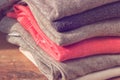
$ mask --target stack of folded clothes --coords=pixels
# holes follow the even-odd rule
[[[0,22],[1,27],[0,28],[1,31],[8,34],[7,39],[10,43],[20,46],[20,51],[26,55],[42,72],[48,79],[49,80],[105,80],[116,77],[120,76],[120,40],[120,1],[118,0],[68,0],[70,1],[62,0],[22,0],[24,1],[18,3],[13,6],[13,11],[8,13],[7,15],[8,16],[3,18]]]

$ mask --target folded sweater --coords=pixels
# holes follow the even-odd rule
[[[98,54],[113,53],[111,54],[115,53],[119,53],[120,51],[120,38],[118,37],[110,37],[94,38],[82,41],[78,43],[68,46],[64,47],[60,46],[57,45],[48,38],[39,27],[35,20],[33,16],[21,15],[20,11],[17,9],[15,10],[16,14],[12,15],[18,18],[17,19],[24,28],[31,34],[35,41],[37,45],[38,45],[46,52],[55,59],[59,61],[63,61],[65,60],[77,58],[82,57]]]
[[[78,79],[75,80],[106,80],[111,78],[120,76],[120,67],[118,67],[116,68],[109,69],[102,71],[100,71],[95,73],[89,74]]]
[[[120,55],[104,55],[92,56],[84,58],[82,58],[71,60],[66,61],[62,62],[58,62],[53,59],[45,53],[42,49],[37,46],[32,38],[29,33],[22,28],[20,24],[16,23],[16,24],[12,26],[17,26],[15,27],[10,30],[11,32],[10,34],[9,32],[8,38],[7,38],[10,43],[18,45],[23,49],[29,51],[32,55],[36,62],[38,66],[38,67],[46,77],[50,80],[73,80],[81,78],[81,77],[91,73],[96,72],[103,70],[108,69],[119,66],[120,64]],[[18,34],[15,33],[17,32]]]
[[[46,35],[47,36],[54,42],[59,45],[64,46],[72,44],[80,41],[86,39],[98,36],[120,36],[120,28],[119,30],[120,26],[120,19],[117,19],[105,21],[101,22],[86,26],[79,28],[78,29],[67,32],[61,33],[57,32],[46,19],[47,18],[45,18],[41,15],[39,14],[41,13],[37,14],[38,12],[37,13],[38,9],[36,7],[31,4],[29,6],[31,9],[34,16],[36,20],[39,25],[39,26]],[[32,16],[27,13],[30,13],[30,10],[27,9],[29,8],[18,6],[15,7],[19,10],[20,10],[20,11],[23,15]]]
[[[0,0],[0,21],[2,19],[5,14],[6,11],[10,9],[13,5],[14,4],[18,2],[19,1],[21,0]]]
[[[83,26],[97,22],[104,20],[113,18],[120,17],[120,9],[119,11],[120,5],[120,1],[117,1],[119,2],[109,4],[107,5],[102,6],[95,8],[91,10],[89,10],[85,12],[76,14],[71,16],[65,17],[61,19],[53,21],[51,21],[52,27],[56,29],[56,30],[60,32],[64,32],[78,28]],[[37,8],[37,12],[35,10],[31,11],[37,13],[41,13],[40,9],[38,4],[40,4],[38,3],[40,2],[36,3],[33,1],[34,2],[29,5],[32,5]],[[32,2],[31,0],[30,2]],[[39,18],[38,16],[37,18]]]
[[[120,76],[120,68],[118,67],[113,68],[109,69],[96,72],[91,73],[84,76],[80,78],[74,79],[77,80],[114,80],[115,79],[116,80],[116,77]],[[27,49],[23,49],[21,46],[19,50],[31,61],[36,65],[38,64],[36,62],[35,59],[33,58],[34,54],[33,56],[31,52],[26,50]],[[37,67],[38,67],[39,66],[37,66]]]
[[[46,19],[53,20],[54,20],[62,18],[66,16],[68,16],[79,13],[83,12],[87,10],[89,10],[96,7],[104,5],[110,3],[115,2],[120,0],[83,0],[85,1],[81,0],[68,0],[70,1],[66,0],[26,0],[32,3],[39,8],[39,9],[42,13],[43,14],[48,18]],[[27,1],[25,0],[24,0],[25,2]]]
[[[71,60],[66,61],[62,62],[58,62],[56,61],[45,53],[42,49],[38,47],[34,41],[29,33],[23,28],[21,26],[16,20],[12,19],[11,19],[7,21],[6,22],[7,26],[4,26],[4,24],[2,29],[0,26],[0,31],[5,32],[3,33],[8,33],[8,37],[7,39],[10,43],[18,45],[23,49],[29,51],[32,55],[36,62],[38,66],[38,67],[43,74],[50,80],[73,80],[78,79],[83,76],[91,73],[96,72],[103,70],[108,69],[115,67],[120,66],[120,55],[106,55],[92,56],[84,58],[82,58]]]
[[[74,15],[60,19],[61,20],[57,20],[53,22],[52,23],[53,27],[58,31],[61,32],[65,32],[71,30],[76,29],[80,27],[85,27],[83,26],[91,24],[104,20],[106,20],[114,18],[120,18],[120,1],[118,2],[103,6],[90,10],[86,12],[75,15]]]

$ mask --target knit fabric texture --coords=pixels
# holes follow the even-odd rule
[[[36,44],[29,33],[23,28],[21,26],[16,20],[8,18],[3,18],[7,20],[6,21],[10,23],[11,21],[11,25],[7,24],[1,30],[1,26],[0,29],[1,31],[9,34],[7,39],[10,43],[18,45],[22,48],[28,51],[30,51],[38,66],[38,67],[43,74],[50,80],[74,80],[78,78],[78,79],[83,76],[87,74],[94,73],[92,72],[97,72],[103,70],[108,69],[119,66],[120,64],[120,55],[104,55],[92,56],[84,58],[82,58],[71,60],[66,61],[62,62],[58,62],[45,53],[41,48],[37,45]]]
[[[107,79],[113,80],[109,78],[118,77],[120,74],[120,67],[116,67],[118,68],[107,69],[109,70],[100,71],[92,74],[89,74],[85,76],[78,79],[75,80],[109,80]]]
[[[120,18],[120,1],[118,2],[103,6],[90,10],[86,12],[75,15],[74,15],[60,19],[61,20],[57,20],[53,22],[52,21],[53,26],[57,31],[61,32],[65,32],[71,30],[76,29],[80,27],[85,27],[83,26],[91,24],[104,20],[106,20],[114,18]]]
[[[51,20],[55,20],[68,16],[79,13],[92,9],[96,7],[100,6],[114,2],[118,1],[120,0],[83,0],[85,1],[81,0],[68,0],[70,1],[66,0],[61,0],[63,1],[57,0],[23,0],[26,2],[30,2],[36,6],[37,6],[37,10],[38,8],[46,18],[51,21]]]
[[[13,5],[14,4],[18,2],[19,1],[21,0],[0,0],[0,21],[3,17],[4,16],[5,16],[6,11],[10,9]]]
[[[119,67],[115,67],[115,68],[108,69],[101,71],[94,72],[79,78],[75,79],[76,80],[90,80],[88,79],[93,80],[109,80],[107,79],[114,80],[112,78],[118,77],[120,74],[120,68]],[[28,60],[31,60],[36,66],[37,64],[33,57],[32,58],[32,54],[29,50],[28,52],[27,50],[20,47],[20,51],[27,57],[30,59]],[[101,76],[102,76],[102,77],[101,78]]]
[[[60,32],[64,32],[78,28],[86,25],[101,21],[101,20],[112,19],[110,18],[120,17],[120,13],[119,15],[120,11],[119,9],[120,7],[120,3],[118,0],[118,2],[110,4],[109,4],[95,8],[82,13],[79,13],[71,16],[65,17],[59,20],[51,21],[52,25],[52,27],[56,29],[56,30]],[[35,5],[33,1],[32,5],[33,3],[33,7],[34,5],[39,11],[38,11],[35,13],[38,13],[43,12],[39,10],[41,10],[38,6],[37,1]],[[33,12],[36,12],[34,10],[33,9]]]
[[[78,28],[78,29],[67,32],[61,33],[58,32],[54,29],[49,21],[39,13],[39,9],[37,9],[37,7],[33,5],[31,4],[33,3],[29,3],[29,6],[39,26],[46,35],[47,36],[54,42],[59,45],[64,46],[72,44],[80,41],[86,39],[98,36],[120,36],[120,29],[118,28],[120,28],[119,24],[120,26],[119,20],[120,22],[120,19],[116,19],[112,20],[104,21],[97,23],[82,27]],[[20,8],[21,7],[16,7],[23,12],[25,12],[29,10],[25,10],[25,6],[24,9]],[[30,13],[28,12],[23,14],[25,14],[29,15],[26,13]]]
[[[42,62],[41,60],[43,57],[42,55],[42,58],[38,55],[37,55],[35,51],[33,52],[31,48],[29,50],[29,46],[25,47],[25,45],[23,46],[21,47],[26,50],[31,51],[32,55],[33,56],[35,60],[38,65],[38,67],[42,72],[48,79],[49,80],[62,80],[60,79],[65,80],[83,80],[90,79],[94,80],[99,79],[97,80],[101,79],[100,80],[108,79],[113,77],[117,77],[119,74],[120,76],[119,72],[117,72],[120,70],[116,69],[119,70],[116,72],[113,70],[112,70],[113,68],[114,67],[116,67],[116,65],[115,65],[111,64],[110,60],[114,62],[116,64],[115,60],[116,59],[115,56],[120,56],[118,55],[102,55],[94,56],[83,58],[71,60],[65,62],[59,63],[61,62],[57,62],[57,64],[52,63],[52,62],[50,63],[49,61],[47,62],[43,60]],[[9,42],[15,44],[21,43],[19,42],[18,38],[20,37],[10,37],[9,35],[8,40]],[[106,69],[111,69],[111,71],[116,73],[117,74],[110,74],[108,70]],[[47,61],[49,59],[46,59],[46,57],[44,57]],[[99,63],[101,63],[102,61],[102,64],[99,65]],[[106,65],[106,60],[108,61]],[[20,40],[22,43],[23,41],[22,39],[22,41]],[[108,63],[109,61],[109,65],[108,67]],[[43,55],[46,54],[45,52]],[[119,66],[118,64],[117,62],[117,67],[118,65]],[[115,59],[113,59],[114,56]],[[114,66],[112,68],[111,66],[112,66]],[[92,61],[94,60],[95,62]],[[92,69],[90,70],[87,69]],[[16,39],[17,41],[15,41]],[[101,70],[100,68],[101,66]],[[108,72],[109,74],[107,74]],[[49,63],[51,64],[48,64]],[[52,65],[53,64],[55,65]],[[102,76],[104,77],[101,77]]]
[[[48,38],[39,27],[36,22],[33,16],[21,15],[20,11],[17,9],[14,11],[16,12],[15,17],[16,15],[17,19],[24,28],[31,34],[34,39],[36,43],[37,44],[46,52],[50,55],[55,59],[59,61],[63,61],[65,60],[77,58],[82,57],[98,54],[111,53],[118,53],[120,52],[119,47],[120,49],[120,38],[116,37],[115,38],[113,37],[108,37],[98,38],[94,38],[86,40],[79,42],[79,43],[64,47],[60,46],[57,45]],[[24,7],[19,5],[18,5],[18,7]],[[115,44],[117,45],[112,45]],[[26,8],[28,8],[27,6]]]

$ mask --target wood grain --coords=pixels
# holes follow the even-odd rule
[[[0,33],[0,80],[47,80],[45,76],[41,74],[39,70],[21,53],[19,52],[18,47],[8,43],[5,39],[5,34]]]

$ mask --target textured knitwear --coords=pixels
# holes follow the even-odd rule
[[[85,76],[75,80],[106,80],[111,78],[120,76],[120,67],[116,67],[118,68],[107,69],[109,70],[100,71],[95,73],[89,74]]]
[[[114,78],[120,76],[120,68],[112,68],[110,69],[109,69],[102,71],[95,72],[84,76],[76,79],[74,80],[109,80],[107,79],[112,80],[119,80],[119,78]],[[24,48],[20,47],[20,51],[31,61],[37,66],[37,64],[34,58],[33,57],[31,52],[26,50],[27,49],[22,49]]]
[[[50,40],[42,31],[39,27],[34,19],[34,17],[33,16],[21,15],[20,11],[16,9],[17,10],[16,13],[17,19],[20,23],[32,36],[37,44],[46,52],[56,60],[61,61],[63,61],[76,58],[84,57],[92,55],[101,54],[109,53],[113,54],[116,53],[120,53],[120,38],[118,37],[110,37],[94,38],[90,39],[79,42],[79,43],[64,47],[60,46],[57,45]],[[15,6],[19,6],[21,7],[23,6],[17,5]]]
[[[32,3],[29,3],[29,5],[34,15],[35,19],[36,19],[38,24],[39,24],[39,26],[46,35],[54,42],[59,45],[64,46],[72,44],[80,41],[86,39],[98,36],[120,36],[120,28],[119,30],[120,26],[120,19],[118,19],[106,21],[101,22],[97,23],[87,26],[82,27],[72,31],[61,33],[57,32],[46,19],[47,18],[45,18],[41,15],[39,14],[41,13],[37,14],[38,13],[38,9],[34,6],[33,7]],[[26,14],[30,16],[32,15],[27,14],[30,12],[25,13],[25,12],[29,10],[24,10],[27,8],[23,7],[25,8],[16,7],[20,10],[21,10],[21,13],[23,10],[24,14]]]
[[[92,10],[90,10],[86,12],[75,15],[68,17],[62,18],[64,19],[57,20],[53,22],[53,26],[57,31],[61,32],[65,32],[71,30],[76,29],[80,27],[85,27],[83,26],[91,24],[104,20],[106,20],[114,18],[120,18],[120,1],[118,2],[107,5],[96,8]]]
[[[118,1],[118,2],[102,6],[96,8],[85,12],[70,16],[57,20],[53,21],[51,21],[52,27],[56,29],[56,30],[60,32],[64,32],[78,28],[82,26],[83,26],[97,22],[104,20],[113,18],[120,17],[120,9],[119,11],[120,5],[120,1]],[[37,12],[34,10],[31,12],[35,13],[33,12],[39,13],[41,12],[38,6],[36,6],[37,4],[37,3],[35,4],[34,0],[32,4],[33,4],[33,7],[34,5],[37,9],[38,10]],[[37,18],[39,18],[38,16]]]
[[[17,24],[12,25],[16,27],[14,27],[9,30],[7,29],[3,29],[7,31],[4,32],[10,32],[12,33],[9,33],[8,40],[11,43],[18,45],[22,47],[22,49],[29,51],[30,51],[30,52],[35,60],[38,66],[38,67],[49,80],[74,80],[78,78],[78,79],[83,76],[87,74],[89,74],[95,72],[96,72],[107,69],[119,66],[120,64],[120,55],[104,55],[94,56],[83,58],[82,58],[71,60],[66,61],[62,62],[58,62],[54,60],[49,56],[40,48],[36,45],[34,41],[31,37],[28,32],[23,29],[19,23],[15,23]]]
[[[42,15],[43,13],[46,18],[47,16],[47,19],[52,20],[54,20],[62,18],[66,16],[68,16],[79,13],[83,12],[87,10],[89,10],[96,7],[104,5],[110,3],[115,2],[120,0],[83,0],[85,1],[81,0],[68,0],[70,1],[66,0],[27,0],[28,3],[28,1],[32,3],[36,6],[38,7],[38,8],[42,13]],[[24,0],[25,2],[27,1],[25,0]]]
[[[11,8],[13,4],[14,4],[19,1],[21,0],[0,0],[0,21],[5,14],[5,12]]]
[[[39,67],[38,67],[49,80],[74,80],[80,77],[90,73],[106,69],[119,66],[120,64],[120,55],[104,55],[94,56],[83,58],[71,60],[66,61],[62,62],[58,62],[53,59],[45,53],[42,49],[38,47],[28,32],[24,30],[21,26],[16,20],[12,19],[7,20],[7,18],[5,18],[7,23],[6,25],[2,25],[2,27],[0,27],[0,31],[1,31],[5,33],[9,33],[8,40],[9,42],[20,46],[24,49],[31,52],[32,55],[36,62]]]
[[[115,76],[116,77],[120,76],[120,68],[119,67],[117,68],[113,68],[105,70],[92,73],[91,73],[80,78],[74,80],[106,80],[110,79],[110,80],[114,80]],[[31,54],[33,54],[31,52],[26,50],[21,47],[20,46],[20,50],[26,57],[30,58],[28,59],[30,60],[35,64],[37,64],[35,60],[32,56]],[[113,79],[111,79],[112,77]]]

